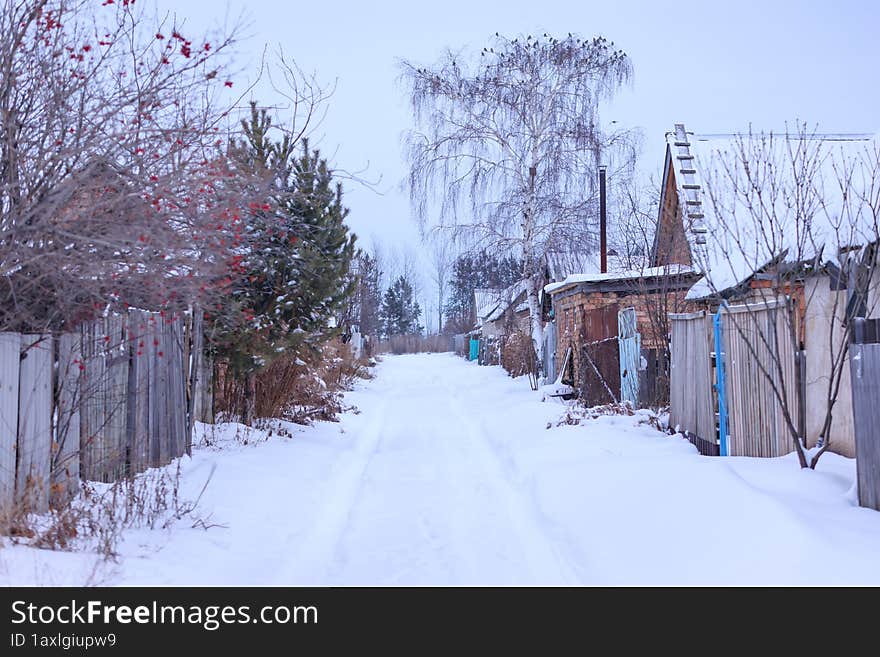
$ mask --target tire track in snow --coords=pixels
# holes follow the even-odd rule
[[[315,517],[313,525],[305,536],[290,537],[287,542],[289,547],[287,565],[281,568],[277,582],[286,584],[326,585],[336,560],[339,545],[345,533],[365,479],[369,464],[379,447],[385,425],[389,400],[383,395],[365,428],[358,432],[355,445],[340,458],[341,463],[335,467],[331,478],[324,489],[328,494]]]
[[[509,518],[527,561],[527,566],[534,582],[545,584],[563,584],[576,583],[582,579],[573,563],[547,534],[546,528],[549,523],[536,507],[533,499],[521,493],[482,428],[470,418],[461,406],[457,392],[451,386],[447,388],[448,403],[452,413],[460,426],[467,440],[460,442],[473,454],[472,462],[482,465],[489,485],[498,495],[504,506],[503,510]]]

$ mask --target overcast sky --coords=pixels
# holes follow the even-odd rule
[[[678,0],[673,3],[627,0],[553,2],[548,0],[406,2],[231,0],[227,6],[216,0],[159,1],[160,6],[186,19],[190,34],[241,16],[246,18],[248,39],[240,45],[237,62],[243,69],[242,82],[256,69],[264,44],[279,45],[303,68],[337,88],[320,131],[322,149],[340,167],[355,171],[368,166],[365,177],[382,180],[375,191],[348,184],[345,201],[351,209],[349,224],[367,245],[375,240],[387,246],[418,242],[406,195],[398,189],[407,168],[402,158],[401,135],[411,124],[402,90],[396,81],[400,57],[424,64],[435,63],[445,48],[481,48],[496,31],[509,35],[550,32],[555,35],[605,36],[630,55],[634,70],[633,83],[602,110],[604,120],[643,129],[645,139],[639,167],[645,175],[660,172],[664,150],[664,134],[680,121],[693,131],[707,133],[745,131],[750,123],[757,128],[777,129],[796,119],[818,124],[821,132],[875,132],[880,130],[880,50],[877,39],[880,3],[873,0],[736,1]]]

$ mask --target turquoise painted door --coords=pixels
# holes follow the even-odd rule
[[[637,331],[637,323],[635,309],[631,307],[620,311],[618,317],[621,391],[621,402],[628,401],[633,407],[637,407],[639,390],[638,372],[641,359],[640,348],[640,335]]]
[[[473,361],[478,359],[479,355],[479,340],[475,338],[471,338],[469,345],[469,360]]]

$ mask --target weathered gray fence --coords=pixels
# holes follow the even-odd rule
[[[201,313],[197,311],[187,318],[167,317],[163,314],[132,310],[125,316],[111,316],[83,326],[78,334],[47,336],[0,333],[0,511],[17,503],[36,511],[46,510],[52,497],[70,495],[80,478],[108,482],[166,463],[190,450],[193,423],[211,416],[211,363],[203,357]]]
[[[724,309],[722,316],[722,332],[729,442],[728,453],[733,456],[772,457],[782,456],[794,450],[793,439],[784,416],[783,406],[776,394],[784,400],[793,422],[797,422],[801,397],[798,390],[797,353],[790,338],[791,320],[790,309],[783,303],[767,303],[732,306]]]
[[[704,312],[670,314],[671,325],[670,366],[670,427],[683,433],[704,455],[718,455],[716,420],[713,389],[713,372],[711,356],[711,318]]]
[[[854,328],[854,342],[850,347],[850,367],[852,386],[852,398],[855,434],[859,505],[880,511],[880,320],[867,320],[857,317]]]

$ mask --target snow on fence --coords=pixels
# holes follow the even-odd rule
[[[850,347],[850,367],[852,386],[853,414],[855,434],[859,505],[880,511],[880,403],[880,320],[868,320],[857,317],[854,328],[854,342]]]
[[[189,451],[193,422],[210,415],[210,364],[202,356],[201,314],[197,312],[184,318],[166,318],[163,314],[132,310],[125,316],[111,316],[83,326],[78,333],[55,336],[0,333],[0,510],[17,503],[38,511],[48,509],[50,498],[70,494],[80,478],[108,482],[166,463]]]
[[[705,311],[693,313],[670,314],[671,333],[670,400],[670,426],[681,432],[705,455],[718,455],[718,449],[713,390],[712,356],[710,343],[711,329],[711,320]]]

